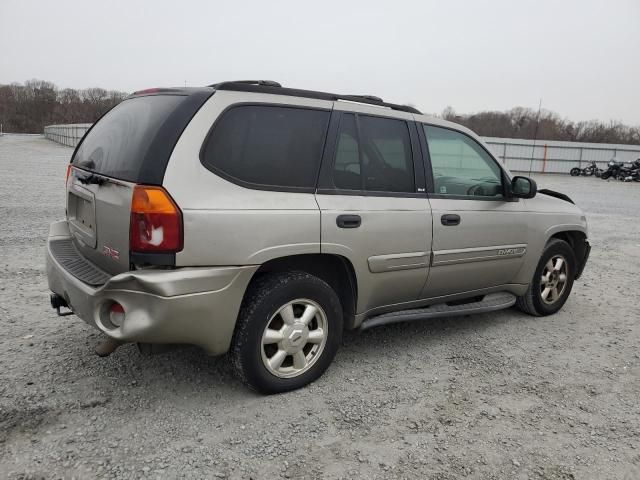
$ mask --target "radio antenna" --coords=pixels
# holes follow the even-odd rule
[[[537,115],[536,124],[534,135],[534,139],[533,144],[531,158],[530,163],[529,176],[531,176],[532,166],[533,160],[534,160],[536,144],[538,134],[539,124],[541,112],[542,99],[540,99],[539,103],[539,107]]]

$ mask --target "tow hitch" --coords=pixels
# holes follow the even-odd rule
[[[66,300],[62,296],[55,293],[50,294],[50,300],[52,308],[56,310],[58,316],[65,316],[73,314],[73,312],[70,308]],[[61,312],[61,308],[65,308],[69,310],[65,312]]]

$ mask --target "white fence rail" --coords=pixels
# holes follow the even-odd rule
[[[606,169],[606,163],[614,157],[619,161],[629,162],[640,158],[640,146],[634,145],[603,144],[593,143],[538,140],[536,141],[530,140],[488,137],[482,138],[495,156],[503,160],[510,170],[524,172],[532,171],[538,173],[568,173],[570,169],[576,166],[583,167],[592,161],[596,162],[600,168]]]
[[[76,124],[56,125],[44,126],[44,134],[45,138],[64,145],[75,147],[86,132],[91,127],[92,123],[87,123],[83,124]]]
[[[524,172],[549,173],[566,173],[574,166],[584,167],[591,161],[596,161],[601,168],[606,169],[606,163],[612,158],[627,162],[640,158],[640,146],[540,140],[534,141],[530,140],[490,137],[483,137],[493,154],[504,161],[509,170]],[[44,128],[44,136],[51,140],[74,148],[92,124],[81,124],[51,125]]]

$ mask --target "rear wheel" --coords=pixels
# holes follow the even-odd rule
[[[247,292],[241,308],[230,352],[232,363],[239,377],[250,387],[263,393],[279,393],[299,388],[315,380],[323,374],[333,359],[341,340],[343,327],[342,309],[338,297],[332,288],[320,279],[303,272],[288,272],[276,274],[270,274],[256,280]]]
[[[601,169],[597,169],[595,172],[595,176],[598,178],[600,178],[602,176],[603,170]]]
[[[571,291],[576,270],[576,262],[573,250],[565,241],[558,239],[552,239],[546,245],[526,294],[518,298],[516,304],[520,310],[535,316],[545,316],[555,313],[562,308]]]
[[[581,172],[580,168],[575,167],[570,170],[570,175],[573,176],[579,176]]]

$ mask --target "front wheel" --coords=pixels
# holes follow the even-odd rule
[[[570,175],[573,176],[579,176],[581,172],[581,170],[579,168],[575,167],[570,170]]]
[[[524,296],[518,297],[516,305],[520,310],[535,316],[544,316],[553,314],[560,310],[566,301],[571,291],[576,270],[576,262],[573,250],[565,241],[558,239],[552,239],[546,245],[528,289]]]
[[[250,387],[260,392],[270,394],[293,390],[304,386],[320,377],[332,362],[342,338],[343,323],[342,310],[338,296],[332,288],[321,279],[303,272],[286,272],[261,276],[249,288],[242,303],[230,352],[232,363],[239,377]]]
[[[607,171],[603,173],[602,173],[600,178],[604,180],[606,180],[611,177],[611,172]]]

